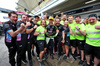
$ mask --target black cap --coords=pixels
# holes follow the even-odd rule
[[[27,14],[27,17],[33,17],[31,15]]]
[[[92,17],[96,17],[97,19],[97,15],[95,14],[91,14],[87,17],[89,18]]]
[[[36,15],[35,17],[34,15],[34,18],[38,17],[38,18],[40,17]]]

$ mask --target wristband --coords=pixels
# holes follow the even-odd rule
[[[34,26],[33,29],[34,31]]]
[[[38,33],[41,34],[41,32]]]
[[[80,29],[81,28],[76,29],[79,31]]]

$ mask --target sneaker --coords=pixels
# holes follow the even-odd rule
[[[74,54],[72,54],[73,59],[76,60],[76,58]]]
[[[42,60],[46,60],[47,59],[43,56]]]
[[[47,59],[48,58],[48,54],[45,54],[45,58]]]
[[[32,55],[34,58],[35,55],[33,49],[32,51]]]
[[[40,62],[40,66],[44,66],[44,63],[42,62]]]
[[[81,60],[80,60],[78,64],[81,65],[85,62]]]
[[[60,56],[59,54],[57,60],[60,60]]]
[[[89,65],[87,63],[82,66],[91,66]]]
[[[67,56],[65,56],[64,55],[63,60],[66,60],[67,58]]]
[[[27,60],[22,60],[23,65],[24,64],[27,64],[28,63]]]
[[[55,52],[56,55],[58,52]]]
[[[80,59],[80,54],[76,54],[78,55],[75,57]]]
[[[54,59],[53,55],[49,56],[53,59]]]
[[[29,66],[32,66],[33,65],[32,60],[29,60]]]

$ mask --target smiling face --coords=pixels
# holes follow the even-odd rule
[[[67,26],[68,25],[68,21],[67,20],[64,22],[64,26]]]
[[[27,15],[22,15],[21,18],[22,21],[26,23],[27,19]]]
[[[76,23],[78,23],[82,20],[81,19],[80,17],[76,17],[75,19]]]
[[[42,19],[41,24],[44,28],[46,26],[46,22],[47,21],[43,20]]]
[[[18,15],[17,14],[13,14],[12,12],[11,16],[9,16],[10,21],[14,23],[16,23],[18,19]]]
[[[90,25],[91,24],[95,24],[95,23],[97,20],[97,18],[95,17],[90,17],[89,20]]]
[[[73,21],[73,16],[72,16],[68,17],[69,24],[70,23],[74,22]]]

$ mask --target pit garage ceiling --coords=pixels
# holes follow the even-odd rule
[[[24,10],[25,8],[29,10],[30,11],[32,11],[36,6],[37,8],[38,4],[41,0],[19,0],[17,4],[19,6],[16,7],[17,11],[24,12],[26,12]]]
[[[52,9],[45,11],[50,14],[54,14],[56,12],[60,11],[60,13],[63,12],[69,11],[74,9],[81,8],[82,7],[91,5],[96,3],[100,3],[100,0],[96,0],[95,2],[87,4],[84,3],[90,0],[69,0],[65,2],[61,4],[60,4],[57,6],[53,8],[50,8]]]

